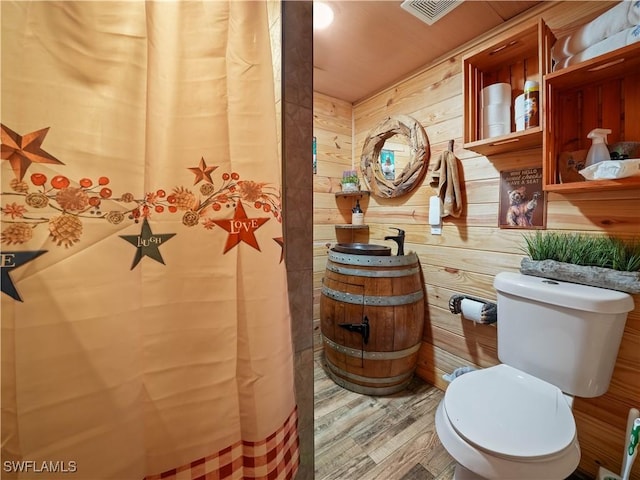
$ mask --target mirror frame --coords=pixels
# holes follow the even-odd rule
[[[407,194],[419,185],[426,173],[430,156],[430,151],[428,138],[424,129],[418,121],[407,115],[397,115],[389,117],[375,127],[369,134],[365,140],[361,157],[361,166],[363,177],[368,188],[374,195],[384,198],[394,198]],[[383,148],[386,140],[395,135],[399,135],[407,138],[410,149],[410,161],[393,180],[389,180],[384,177],[379,160],[380,152]]]

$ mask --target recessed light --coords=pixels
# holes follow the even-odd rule
[[[322,2],[314,1],[313,8],[313,19],[314,29],[323,29],[329,26],[333,22],[334,14],[332,8],[326,3]]]

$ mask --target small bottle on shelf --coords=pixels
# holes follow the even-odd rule
[[[525,129],[539,126],[539,85],[537,81],[525,81],[524,92],[524,124]]]
[[[352,225],[363,225],[364,223],[364,214],[361,208],[359,203],[359,199],[356,199],[356,204],[352,209]]]
[[[610,160],[611,158],[607,146],[607,135],[612,133],[612,130],[599,128],[589,131],[588,138],[592,140],[592,145],[588,151],[585,163],[585,167],[589,167],[603,161]]]

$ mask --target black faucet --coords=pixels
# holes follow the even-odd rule
[[[393,229],[398,231],[398,235],[394,236],[388,236],[384,237],[384,240],[392,240],[396,242],[398,246],[397,256],[403,256],[404,254],[404,245],[405,231],[401,229],[393,227],[390,227]]]

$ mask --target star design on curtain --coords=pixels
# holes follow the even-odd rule
[[[1,158],[9,161],[14,172],[18,180],[22,181],[26,171],[32,163],[65,164],[43,150],[41,146],[48,131],[49,127],[21,136],[3,124],[0,124],[1,154]]]
[[[38,250],[36,251],[6,252],[0,252],[1,267],[0,280],[1,291],[18,301],[23,302],[9,274],[10,271],[27,263],[33,260],[39,256],[47,252],[46,250]]]
[[[195,174],[194,186],[201,181],[206,179],[208,182],[213,184],[213,181],[211,177],[211,173],[219,166],[207,166],[205,162],[202,156],[198,167],[192,167],[188,168],[191,172]]]
[[[144,256],[150,257],[160,263],[165,264],[161,254],[159,248],[163,243],[173,237],[176,233],[164,234],[153,234],[147,219],[146,216],[143,221],[142,227],[140,235],[120,235],[120,237],[135,246],[137,250],[130,270],[133,270],[138,264]]]
[[[281,254],[279,263],[283,263],[282,262],[284,258],[284,241],[283,237],[272,238],[281,248]]]
[[[248,218],[241,201],[238,201],[234,214],[233,219],[219,220],[214,220],[213,222],[224,229],[229,233],[223,254],[226,254],[229,250],[237,245],[242,241],[259,251],[260,249],[255,235],[255,231],[271,218]]]

